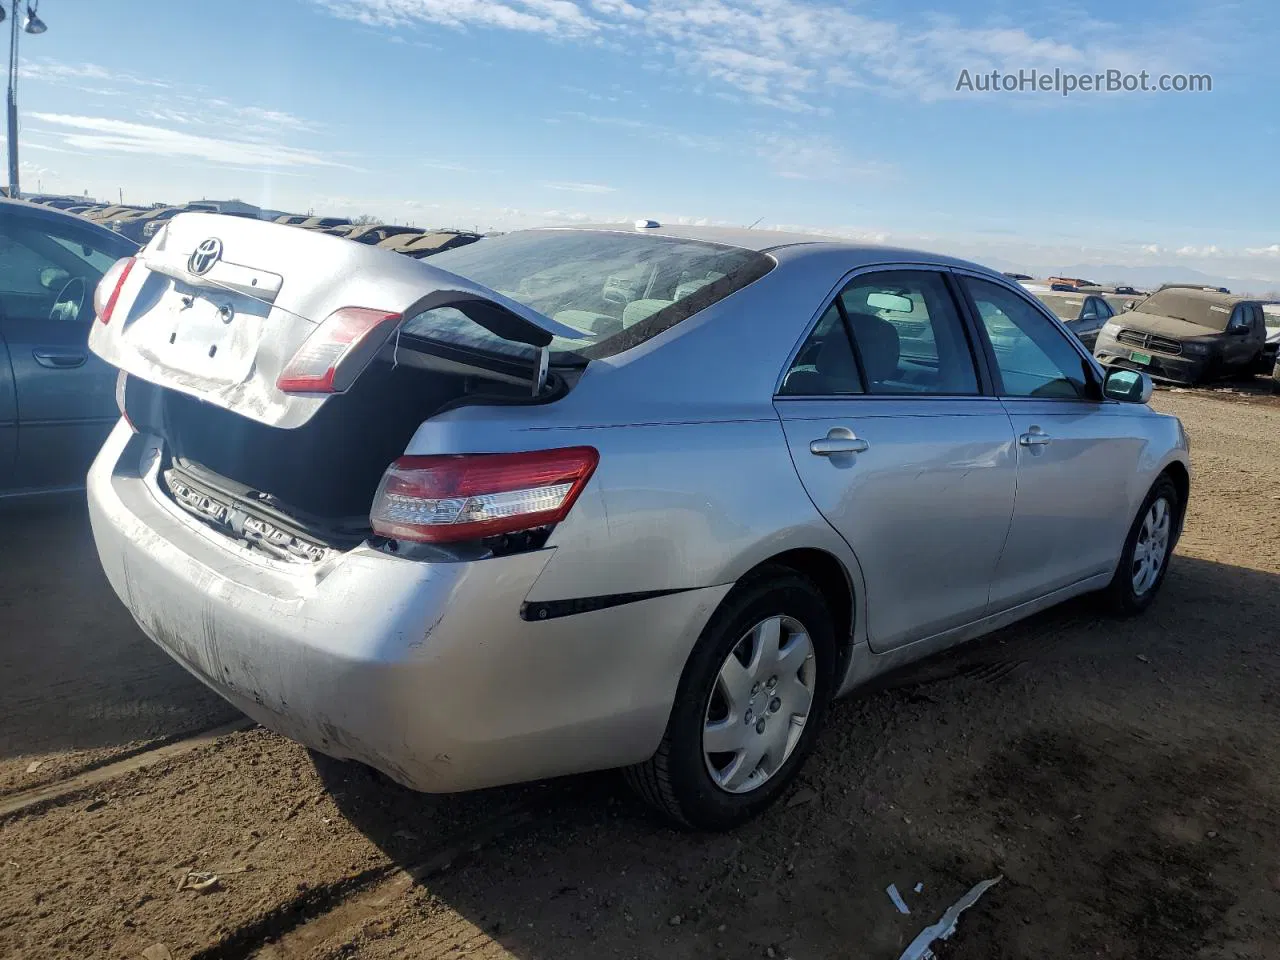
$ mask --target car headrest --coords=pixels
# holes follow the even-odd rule
[[[860,382],[860,377],[847,339],[842,328],[838,325],[824,337],[814,359],[814,368],[822,383],[839,384],[856,384]],[[825,392],[829,387],[817,392]]]
[[[888,321],[870,314],[849,312],[848,316],[862,359],[867,376],[873,382],[895,379],[899,371],[900,351],[900,341],[897,328]]]
[[[643,320],[662,309],[672,304],[673,300],[659,299],[637,299],[627,304],[622,315],[622,323],[624,327],[628,327]]]
[[[580,330],[592,333],[599,337],[608,336],[621,331],[623,327],[622,320],[611,316],[591,311],[568,309],[557,312],[552,319]]]

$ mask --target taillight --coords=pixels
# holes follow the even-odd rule
[[[135,257],[127,257],[116,261],[103,277],[95,290],[93,306],[98,319],[104,324],[109,322],[124,284],[136,261]]]
[[[310,334],[278,377],[276,387],[286,393],[343,393],[355,381],[401,320],[401,314],[357,307],[344,307],[331,314]]]
[[[379,487],[370,513],[374,533],[393,539],[432,543],[464,541],[534,529],[560,522],[566,516],[597,466],[599,453],[592,447],[575,447],[525,453],[422,456],[402,456],[389,467]]]

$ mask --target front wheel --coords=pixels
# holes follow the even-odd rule
[[[1170,558],[1180,532],[1184,506],[1175,485],[1168,476],[1161,476],[1149,492],[1137,514],[1126,540],[1120,562],[1107,592],[1110,604],[1117,613],[1127,616],[1142,612],[1153,602],[1166,575]]]
[[[832,694],[837,650],[831,614],[822,595],[810,580],[786,568],[773,568],[737,585],[705,628],[685,668],[662,744],[653,758],[626,771],[628,781],[645,801],[678,824],[708,830],[726,830],[752,817],[774,802],[796,775],[814,741]]]

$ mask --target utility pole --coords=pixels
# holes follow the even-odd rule
[[[19,176],[17,94],[19,29],[18,15],[19,0],[12,0],[9,11],[10,27],[10,52],[7,91],[7,120],[9,196],[17,199],[20,195]],[[40,0],[28,0],[22,32],[34,35],[43,34],[48,28],[35,12]],[[0,0],[0,23],[4,18],[3,0]]]

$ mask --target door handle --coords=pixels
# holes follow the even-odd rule
[[[1026,447],[1035,447],[1047,445],[1051,442],[1051,437],[1037,427],[1033,427],[1026,433],[1019,436],[1019,444]]]
[[[82,366],[86,361],[86,355],[82,352],[71,352],[51,350],[34,349],[33,356],[37,363],[44,367],[58,369],[69,369]]]
[[[857,454],[865,452],[869,449],[869,443],[865,439],[857,438],[849,428],[835,427],[830,430],[825,438],[812,440],[809,447],[812,454],[827,457],[837,454]]]

